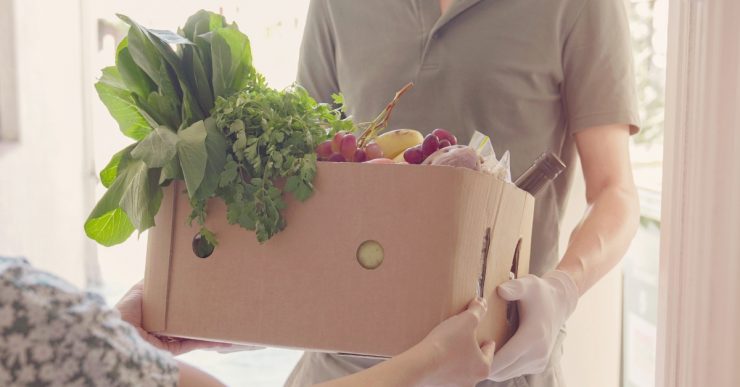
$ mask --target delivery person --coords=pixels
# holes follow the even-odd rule
[[[401,99],[390,122],[390,128],[410,128],[428,132],[439,127],[450,130],[465,144],[476,129],[491,137],[496,153],[511,150],[513,177],[520,175],[542,152],[555,152],[570,166],[564,174],[537,194],[529,276],[504,283],[497,290],[501,298],[520,301],[521,321],[517,333],[495,354],[489,377],[481,386],[564,386],[559,364],[562,353],[563,325],[576,307],[577,299],[619,262],[638,227],[638,200],[631,172],[628,148],[629,136],[639,130],[627,16],[622,0],[311,0],[298,68],[298,83],[320,102],[331,102],[333,93],[342,93],[349,114],[357,121],[370,121],[384,107],[389,96],[411,80],[416,86]],[[288,387],[301,387],[365,369],[377,361],[328,354],[306,353],[287,382]],[[572,232],[565,255],[558,256],[559,225],[577,161],[576,155],[580,156],[589,208],[578,227]]]

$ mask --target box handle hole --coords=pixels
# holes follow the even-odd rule
[[[378,242],[374,240],[366,240],[359,245],[356,254],[357,261],[364,269],[371,270],[377,269],[384,261],[384,250],[382,245]]]
[[[199,232],[194,237],[192,243],[192,250],[196,257],[205,259],[212,255],[215,248],[215,246],[211,243]]]
[[[478,283],[478,297],[484,297],[484,293],[485,281],[487,272],[488,254],[489,256],[491,233],[491,227],[487,227],[484,233],[482,250],[481,265],[481,272]]]
[[[519,320],[518,306],[518,302],[515,301],[507,303],[507,316],[506,314],[507,322],[510,327],[514,328],[518,326]],[[521,236],[518,241],[515,249],[511,267],[509,275],[509,279],[515,279],[518,277],[519,261],[520,252],[522,241]]]

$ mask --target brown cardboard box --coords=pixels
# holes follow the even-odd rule
[[[480,338],[496,340],[499,348],[512,333],[511,308],[495,294],[496,286],[508,279],[513,260],[518,255],[517,275],[527,273],[534,198],[522,190],[486,174],[460,168],[444,167],[319,162],[314,195],[302,204],[288,198],[287,228],[261,246],[253,233],[227,223],[224,202],[213,199],[208,206],[207,226],[216,233],[220,244],[208,259],[196,258],[190,245],[198,229],[185,224],[191,208],[182,187],[167,190],[156,221],[158,225],[150,231],[144,293],[144,325],[147,330],[170,336],[377,356],[393,356],[414,345],[442,320],[462,310],[480,290],[481,273],[485,278],[482,289],[490,308],[479,330]],[[365,239],[381,242],[386,258],[376,270],[365,270],[356,260],[356,250]]]

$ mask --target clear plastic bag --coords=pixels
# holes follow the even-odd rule
[[[489,137],[477,131],[475,131],[469,144],[481,158],[481,171],[494,175],[500,179],[510,183],[512,182],[510,167],[510,152],[507,150],[499,161],[496,156],[495,151],[492,145]]]

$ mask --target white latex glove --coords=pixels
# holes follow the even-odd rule
[[[541,277],[529,275],[502,283],[497,290],[499,296],[508,301],[519,301],[519,326],[513,337],[494,355],[489,379],[499,382],[527,374],[535,374],[543,372],[547,366],[559,331],[576,307],[579,295],[577,285],[568,273],[554,269]]]

